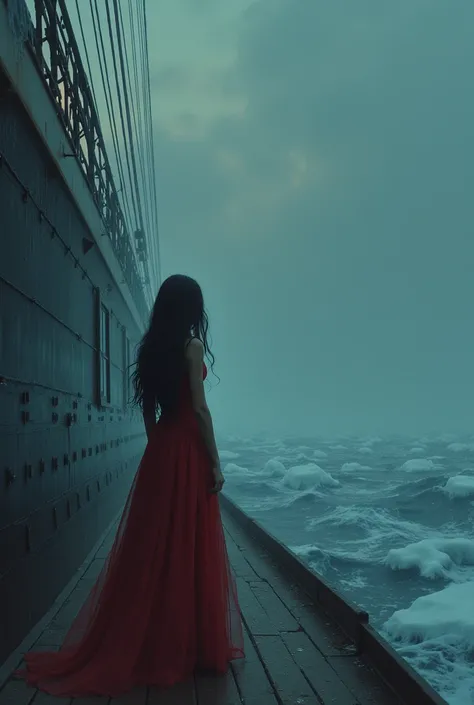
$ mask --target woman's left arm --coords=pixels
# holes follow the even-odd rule
[[[144,406],[143,415],[144,421],[147,437],[147,439],[149,442],[154,428],[156,425],[156,412],[154,407],[148,406]]]

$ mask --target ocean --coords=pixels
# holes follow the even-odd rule
[[[411,665],[452,705],[474,705],[474,438],[343,438],[320,440],[308,438],[288,438],[284,440],[227,437],[219,440],[226,494],[346,596],[368,611],[372,624]]]

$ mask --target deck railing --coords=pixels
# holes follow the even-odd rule
[[[135,254],[119,200],[105,146],[99,119],[86,72],[84,68],[66,6],[66,0],[35,0],[35,22],[30,16],[24,0],[4,0],[10,13],[12,28],[17,27],[21,32],[20,40],[25,42],[36,61],[40,73],[57,109],[57,114],[62,123],[69,140],[71,151],[69,156],[76,158],[86,179],[103,224],[103,234],[109,238],[139,312],[145,322],[149,312]]]

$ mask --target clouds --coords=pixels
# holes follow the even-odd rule
[[[472,219],[474,94],[472,88],[474,4],[469,0],[357,0],[225,0],[166,0],[148,4],[150,64],[163,266],[165,274],[184,270],[202,282],[210,311],[220,385],[209,395],[217,426],[228,430],[318,433],[455,430],[470,426],[473,346],[472,304],[474,300]]]
[[[185,269],[202,280],[211,310],[222,384],[211,397],[223,426],[313,431],[400,430],[466,426],[472,408],[466,390],[472,381],[471,303],[474,292],[469,273],[474,252],[470,237],[473,140],[473,96],[468,87],[474,52],[467,32],[474,20],[472,3],[419,0],[399,3],[361,2],[299,2],[260,0],[233,14],[224,62],[207,76],[215,94],[205,121],[201,107],[188,102],[186,114],[201,120],[201,132],[179,137],[160,118],[159,104],[172,94],[155,95],[163,248],[166,271]],[[191,84],[201,57],[197,46],[185,65]],[[184,80],[173,87],[183,102],[194,94]],[[222,46],[215,45],[215,67]]]

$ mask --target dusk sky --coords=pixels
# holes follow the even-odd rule
[[[219,385],[214,380],[208,397],[217,428],[223,432],[313,435],[411,433],[472,431],[474,418],[474,92],[472,74],[474,63],[474,3],[470,0],[160,0],[147,2],[153,114],[163,275],[185,272],[201,282],[209,311]],[[85,31],[93,37],[84,2]]]

